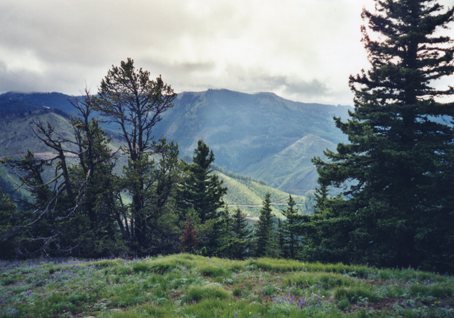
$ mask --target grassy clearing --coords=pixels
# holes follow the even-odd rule
[[[361,266],[350,266],[342,264],[321,264],[263,258],[243,261],[237,261],[209,258],[186,254],[127,261],[119,259],[93,261],[89,262],[71,261],[63,263],[49,262],[0,262],[0,317],[173,317],[323,317],[454,317],[454,278],[430,273],[408,270],[378,269]]]

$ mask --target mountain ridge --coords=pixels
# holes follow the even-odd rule
[[[280,97],[273,93],[257,93],[251,94],[225,90],[210,90],[203,92],[186,92],[178,95],[175,101],[175,107],[169,110],[157,127],[156,136],[176,140],[184,157],[190,157],[198,139],[203,139],[213,150],[217,158],[216,164],[221,167],[233,172],[241,174],[272,184],[285,191],[300,195],[315,187],[316,178],[314,168],[310,160],[306,160],[304,167],[297,168],[301,171],[296,173],[297,179],[290,188],[284,183],[275,183],[273,174],[267,174],[264,178],[260,171],[252,168],[262,161],[262,168],[266,167],[270,171],[275,171],[276,167],[271,164],[273,156],[307,135],[319,136],[321,140],[327,140],[322,144],[332,146],[345,140],[340,132],[335,126],[332,117],[347,118],[349,107],[290,101]],[[318,147],[315,151],[304,154],[308,157],[322,156],[324,148]],[[311,171],[309,178],[304,177],[308,174],[307,170]]]
[[[216,157],[216,165],[226,170],[272,184],[281,190],[295,194],[303,195],[315,187],[316,173],[309,158],[323,155],[323,150],[346,139],[335,126],[332,117],[336,116],[346,118],[349,108],[345,106],[298,102],[289,100],[269,92],[246,93],[223,89],[209,89],[205,91],[179,93],[175,100],[175,106],[164,114],[162,120],[155,128],[155,138],[164,137],[179,144],[182,157],[189,161],[198,139],[203,139],[213,151]],[[76,115],[71,102],[84,97],[67,95],[60,93],[19,93],[10,92],[0,95],[0,114],[3,119],[16,115],[24,118],[38,114],[53,112],[68,117]],[[306,136],[313,136],[313,147],[299,141]],[[116,127],[109,124],[104,124],[108,133],[114,136]],[[287,148],[293,145],[293,154]],[[306,158],[302,162],[299,157]]]

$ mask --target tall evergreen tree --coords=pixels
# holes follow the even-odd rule
[[[236,209],[236,210],[231,219],[230,230],[230,234],[228,240],[228,251],[227,256],[237,259],[243,259],[250,255],[251,243],[250,245],[251,236],[251,232],[247,221],[246,216],[240,209]]]
[[[283,256],[292,258],[296,258],[300,247],[301,239],[299,233],[299,219],[298,210],[296,207],[296,203],[292,196],[289,194],[288,205],[287,209],[282,212],[285,217],[285,221],[283,223],[284,243]]]
[[[11,258],[15,256],[15,251],[14,251],[16,243],[14,239],[15,235],[13,234],[15,225],[19,222],[17,222],[18,215],[15,206],[9,197],[0,188],[0,259]]]
[[[256,256],[260,257],[263,256],[272,256],[274,253],[274,246],[273,225],[273,221],[271,205],[271,193],[266,193],[260,213],[259,219],[256,226],[256,231],[255,235],[256,243]]]
[[[332,186],[345,186],[342,199],[324,199],[318,210],[324,217],[318,216],[318,237],[312,238],[320,244],[316,249],[323,252],[319,256],[325,259],[368,263],[390,266],[421,266],[425,268],[454,271],[452,227],[454,223],[453,191],[445,188],[453,183],[451,166],[454,132],[453,127],[454,103],[441,103],[442,98],[454,95],[454,88],[443,89],[436,87],[433,82],[454,73],[454,48],[450,37],[437,32],[453,21],[454,9],[445,9],[437,0],[376,0],[376,11],[364,10],[362,15],[366,22],[362,29],[371,68],[349,78],[354,95],[355,108],[349,120],[344,122],[337,118],[335,123],[349,138],[349,144],[339,144],[336,151],[326,151],[327,160],[315,159],[321,187]],[[331,248],[341,233],[345,247]]]
[[[282,220],[278,218],[277,221],[277,249],[276,254],[280,257],[288,258],[289,256],[288,241],[288,229],[285,224]]]
[[[178,196],[178,203],[180,212],[183,218],[188,211],[193,210],[196,212],[200,222],[201,233],[199,233],[199,241],[201,246],[205,247],[207,255],[213,255],[218,253],[221,246],[221,234],[223,226],[223,222],[220,209],[224,206],[223,197],[227,190],[222,184],[217,175],[213,174],[211,166],[214,160],[214,154],[202,140],[198,140],[197,148],[194,151],[193,162],[186,167],[186,175],[179,189]]]

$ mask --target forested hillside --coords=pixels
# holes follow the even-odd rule
[[[174,102],[174,106],[162,115],[163,119],[154,129],[154,138],[166,138],[177,143],[180,148],[180,156],[187,159],[192,156],[192,152],[198,140],[203,139],[210,145],[216,155],[216,165],[223,169],[262,181],[286,192],[302,195],[316,188],[317,175],[311,160],[314,156],[320,156],[326,148],[334,149],[337,142],[343,140],[342,134],[336,129],[332,119],[336,116],[346,118],[349,107],[302,103],[290,101],[270,93],[248,94],[226,90],[209,90],[200,93],[185,92],[178,95]],[[0,147],[0,156],[15,154],[15,148],[22,149],[22,154],[26,149],[37,150],[40,146],[32,132],[29,124],[34,120],[43,120],[44,112],[50,117],[52,112],[64,117],[78,115],[71,103],[84,98],[55,93],[7,93],[0,96],[0,112],[7,115],[1,117],[7,123],[0,128],[0,134],[4,147]],[[103,122],[102,126],[115,141],[119,139],[118,127],[108,122]],[[99,112],[93,111],[94,116],[99,116]],[[49,119],[54,125],[56,119]],[[60,119],[59,127],[64,124]]]
[[[333,116],[346,118],[349,107],[302,103],[290,101],[270,93],[247,94],[226,90],[209,90],[205,92],[194,93],[190,92],[179,94],[175,101],[175,106],[166,113],[156,128],[156,134],[175,141],[179,144],[183,156],[189,156],[198,139],[203,139],[211,146],[216,155],[216,165],[227,170],[263,181],[284,191],[301,195],[316,187],[316,172],[311,160],[314,156],[320,156],[327,147],[334,149],[335,145],[344,138],[340,132],[333,124]]]
[[[454,318],[454,45],[454,4],[452,0],[290,1],[218,1],[119,0],[108,6],[100,1],[7,1],[0,4],[0,93],[0,126],[0,317],[199,318],[326,318]],[[57,93],[8,93],[55,87],[74,93],[79,82],[91,83],[97,83],[78,97]],[[136,55],[112,65],[126,52]],[[291,101],[272,92],[291,98],[306,100],[312,103]],[[313,103],[317,100],[336,105]]]
[[[40,94],[5,93],[1,97],[1,145],[0,241],[3,257],[63,256],[97,257],[112,256],[143,256],[181,252],[236,258],[271,256],[332,262],[365,263],[380,266],[415,267],[442,272],[453,272],[454,256],[453,223],[454,151],[453,88],[443,84],[454,72],[452,39],[440,30],[449,28],[454,16],[454,8],[447,8],[433,0],[403,1],[377,1],[374,10],[363,9],[362,37],[370,66],[349,78],[355,108],[293,102],[271,93],[243,93],[222,89],[176,94],[160,75],[155,78],[129,58],[110,68],[94,94],[86,91],[85,96],[70,98],[58,93]],[[302,197],[280,191],[311,195]],[[268,188],[263,181],[279,189]]]

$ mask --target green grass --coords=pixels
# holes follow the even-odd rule
[[[240,261],[210,258],[187,254],[132,260],[114,259],[110,260],[54,262],[0,262],[0,317],[173,317],[261,317],[454,317],[454,281],[453,277],[409,270],[379,269],[363,266],[351,266],[343,264],[324,264],[265,258]]]
[[[228,291],[219,286],[215,285],[208,285],[206,286],[192,286],[185,291],[185,296],[183,299],[184,302],[189,303],[193,303],[208,299],[225,299],[229,298],[230,294]]]
[[[299,288],[309,288],[314,287],[318,289],[328,289],[340,286],[351,286],[357,284],[356,280],[344,275],[337,274],[333,273],[320,273],[305,272],[301,273],[296,273],[289,276],[285,279],[287,285],[291,286],[295,286]]]

